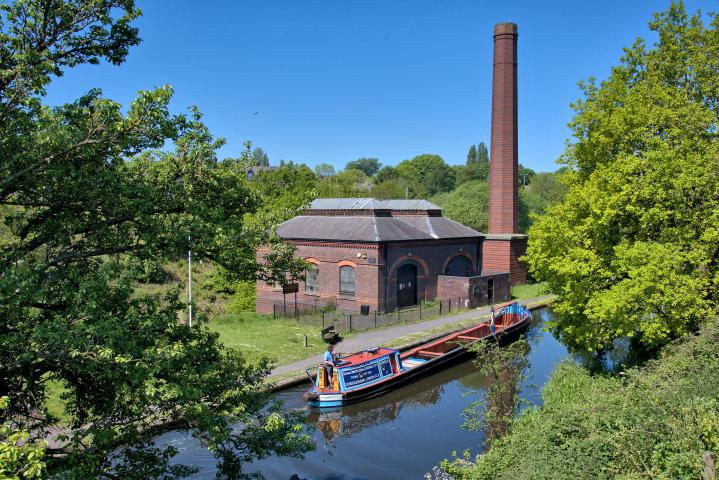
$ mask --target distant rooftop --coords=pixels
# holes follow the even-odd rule
[[[442,216],[442,208],[426,200],[379,200],[371,198],[329,198],[315,200],[304,213],[281,224],[277,232],[283,239],[322,241],[352,241],[375,242],[483,237],[481,233]]]
[[[416,211],[442,211],[441,207],[426,200],[407,200],[403,199],[389,200],[379,200],[372,198],[325,198],[314,200],[308,210],[380,210],[401,211],[405,210]]]

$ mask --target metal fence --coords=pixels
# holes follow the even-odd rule
[[[456,312],[467,310],[470,302],[468,297],[455,297],[448,299],[435,301],[389,312],[374,312],[364,315],[356,311],[333,310],[333,303],[323,303],[290,302],[273,305],[273,317],[291,319],[298,322],[322,328],[334,325],[335,329],[341,332],[352,332],[407,323],[417,322]]]

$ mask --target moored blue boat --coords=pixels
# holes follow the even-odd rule
[[[468,354],[468,345],[491,338],[500,339],[521,333],[527,326],[531,317],[530,311],[515,301],[498,306],[494,330],[488,321],[459,330],[435,340],[418,346],[403,352],[391,348],[381,347],[353,353],[336,360],[332,366],[319,365],[312,388],[304,395],[309,405],[315,407],[336,407],[372,398],[409,383],[461,359]]]

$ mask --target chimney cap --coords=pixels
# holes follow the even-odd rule
[[[494,32],[494,36],[503,35],[517,35],[517,24],[509,22],[500,23],[495,25]]]

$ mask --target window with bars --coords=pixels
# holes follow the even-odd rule
[[[312,293],[316,294],[319,293],[319,266],[313,264],[306,270],[305,289],[305,293]]]
[[[341,266],[340,269],[340,293],[346,295],[355,295],[355,269],[350,266]]]

